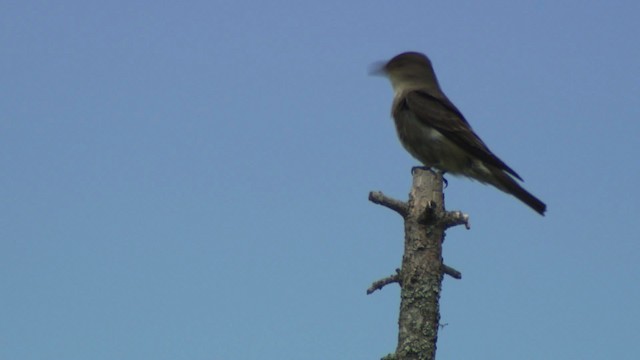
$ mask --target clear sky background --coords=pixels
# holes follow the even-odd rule
[[[438,339],[439,359],[637,359],[640,352],[640,240],[638,236],[640,156],[640,2],[634,1],[303,1],[1,1],[0,10],[0,359],[109,359],[377,359],[396,349],[399,288],[392,285],[368,297],[364,292],[371,282],[393,273],[402,258],[403,224],[395,213],[366,201],[370,189],[405,200],[411,184],[410,168],[418,164],[400,147],[389,114],[392,92],[387,79],[367,76],[368,65],[411,49],[429,54],[444,90],[494,152],[524,177],[526,188],[549,204],[544,218],[508,195],[469,180],[449,177],[445,206],[470,214],[472,229],[450,228],[444,250],[445,262],[463,272],[462,281],[445,278],[441,302],[443,328]]]

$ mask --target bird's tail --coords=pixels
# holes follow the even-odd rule
[[[493,172],[498,183],[494,184],[497,187],[503,191],[512,195],[524,203],[543,216],[546,210],[546,204],[521,187],[513,178],[501,170],[495,169]]]

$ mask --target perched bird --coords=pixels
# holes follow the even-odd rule
[[[429,58],[423,54],[415,52],[407,52],[396,56],[387,62],[378,64],[372,73],[387,75],[395,92],[392,108],[392,115],[400,141],[406,150],[414,157],[425,165],[455,175],[462,175],[493,186],[519,199],[542,216],[546,210],[546,205],[519,185],[515,179],[522,181],[520,176],[489,150],[483,141],[478,137],[462,114],[446,96],[441,89]]]

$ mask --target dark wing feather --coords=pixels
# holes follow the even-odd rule
[[[426,125],[436,129],[451,141],[456,144],[470,154],[487,163],[507,172],[520,180],[523,180],[518,174],[492,153],[484,143],[474,132],[464,117],[460,112],[444,95],[436,97],[424,91],[412,91],[407,93],[403,104],[416,115],[418,119]]]

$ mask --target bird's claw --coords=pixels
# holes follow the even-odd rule
[[[411,168],[411,172],[412,176],[414,174],[416,170],[421,170],[428,171],[432,170],[431,167],[423,166],[414,166]]]
[[[447,171],[440,171],[440,175],[442,178],[444,185],[445,190],[448,186],[448,181],[444,176],[446,172]]]

